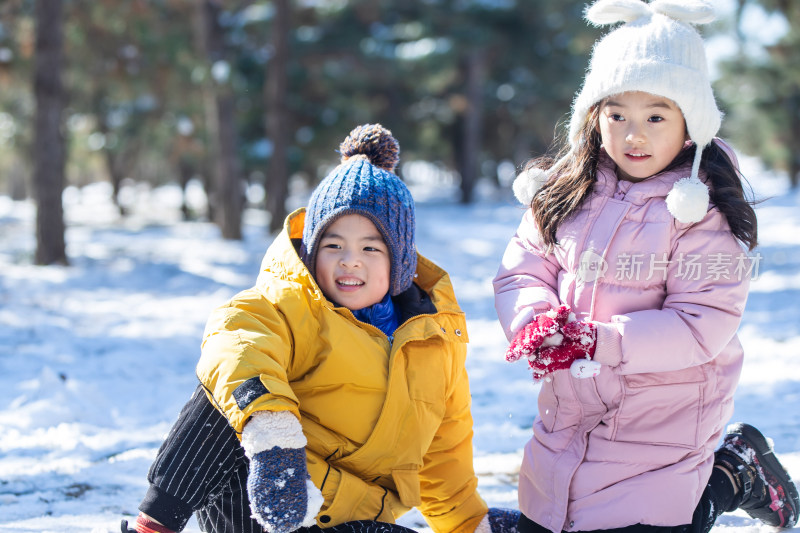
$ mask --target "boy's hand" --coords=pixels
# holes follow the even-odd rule
[[[319,494],[318,490],[308,478],[305,448],[283,448],[275,447],[270,450],[259,452],[250,460],[250,469],[247,482],[247,489],[253,516],[266,530],[272,533],[288,533],[303,527],[309,527],[315,524],[315,517],[319,507],[310,509],[311,498],[309,493],[315,491]]]
[[[476,529],[476,533],[517,533],[517,524],[521,513],[517,510],[501,508],[489,508],[487,515],[481,523]]]
[[[316,524],[315,518],[324,501],[321,493],[311,481],[307,470],[305,446],[307,442],[299,422],[294,415],[286,411],[274,412],[256,412],[245,426],[242,435],[242,444],[250,461],[247,483],[247,489],[252,515],[269,533],[288,533],[303,527],[310,527]]]
[[[524,357],[530,359],[536,356],[537,351],[543,346],[560,344],[562,339],[561,330],[570,318],[571,311],[568,306],[563,305],[558,308],[537,315],[517,333],[506,352],[505,357],[507,361],[512,362]]]

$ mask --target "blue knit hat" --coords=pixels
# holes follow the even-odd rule
[[[371,220],[383,236],[391,254],[390,293],[393,297],[411,286],[416,269],[415,224],[415,211],[413,199],[408,189],[394,172],[399,160],[399,145],[390,132],[379,124],[366,124],[354,128],[340,146],[341,162],[316,188],[312,194],[306,212],[301,253],[303,260],[311,274],[315,277],[315,264],[319,241],[328,226],[340,217],[349,214],[359,214]]]

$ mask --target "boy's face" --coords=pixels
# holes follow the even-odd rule
[[[328,298],[351,310],[358,310],[380,302],[387,293],[390,285],[391,260],[389,249],[375,225],[368,218],[355,214],[350,214],[338,218],[326,229],[319,242],[315,266],[316,280],[322,290]]]
[[[680,109],[672,100],[648,93],[632,91],[612,96],[600,103],[599,129],[603,145],[608,154],[616,164],[618,178],[627,181],[640,181],[660,172],[669,165],[683,148],[687,137],[684,117]]]

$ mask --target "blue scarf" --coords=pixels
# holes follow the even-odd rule
[[[399,319],[397,311],[393,302],[388,292],[381,301],[368,307],[353,311],[354,316],[359,320],[372,325],[376,327],[386,334],[391,342],[394,332],[399,325]]]

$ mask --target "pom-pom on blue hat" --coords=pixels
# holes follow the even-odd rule
[[[301,253],[303,260],[311,274],[315,276],[315,264],[319,241],[328,226],[341,216],[352,214],[362,215],[373,222],[382,235],[391,253],[390,294],[394,297],[409,288],[413,281],[417,263],[415,241],[415,211],[413,199],[407,187],[394,172],[399,160],[399,144],[389,131],[378,124],[367,124],[356,127],[340,145],[341,163],[323,179],[312,194],[306,212]]]

